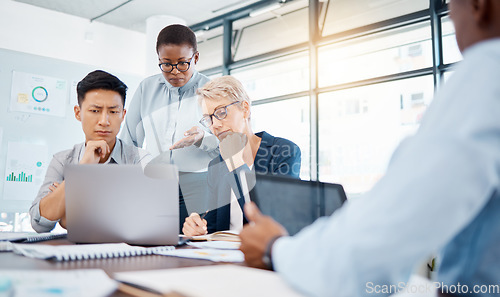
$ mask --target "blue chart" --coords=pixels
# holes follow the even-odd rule
[[[68,89],[66,80],[62,79],[14,71],[13,72],[10,105],[10,111],[15,111],[26,112],[44,115],[64,117],[65,113]]]
[[[39,102],[43,102],[47,100],[48,96],[48,92],[47,89],[42,86],[36,86],[32,91],[32,97],[35,101]]]
[[[20,173],[16,175],[13,171],[11,174],[7,176],[6,181],[21,182],[31,182],[33,181],[33,177],[31,173],[31,175],[27,175],[25,172],[20,172]]]
[[[24,143],[14,142],[9,142],[8,146],[6,168],[4,178],[4,193],[3,198],[6,200],[33,200],[37,193],[42,183],[46,168],[46,163],[48,151],[47,147],[44,145]]]

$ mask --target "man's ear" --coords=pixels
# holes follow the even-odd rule
[[[79,121],[81,121],[81,116],[80,112],[81,112],[80,106],[76,105],[74,107],[75,118]]]
[[[125,109],[123,109],[122,120],[123,121],[125,117],[127,110]]]
[[[491,16],[490,12],[492,8],[491,5],[491,0],[471,0],[474,11],[474,17],[478,26],[483,27],[488,26],[492,20],[491,21]],[[494,0],[492,1],[496,1],[498,0]]]

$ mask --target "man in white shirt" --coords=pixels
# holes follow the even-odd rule
[[[437,281],[443,293],[490,296],[500,295],[500,158],[500,0],[450,0],[450,15],[455,24],[458,45],[464,57],[447,83],[438,93],[428,110],[416,135],[402,142],[395,153],[384,177],[363,197],[350,201],[329,218],[322,218],[293,237],[287,236],[283,228],[270,218],[261,214],[253,203],[245,206],[245,214],[252,223],[247,225],[240,234],[246,261],[251,266],[273,268],[298,290],[311,296],[384,296],[395,292],[375,290],[384,286],[391,288],[405,282],[416,266],[433,253],[440,251]]]

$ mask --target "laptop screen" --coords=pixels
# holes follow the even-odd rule
[[[296,234],[303,228],[311,224],[318,218],[322,216],[329,216],[343,204],[346,199],[346,195],[342,186],[338,184],[333,184],[314,181],[305,181],[286,177],[256,174],[254,178],[254,187],[250,191],[250,199],[255,202],[263,214],[271,216],[275,220],[284,226],[290,235]]]

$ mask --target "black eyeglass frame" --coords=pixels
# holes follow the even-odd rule
[[[199,122],[200,124],[207,128],[211,127],[213,124],[212,116],[213,117],[214,117],[218,119],[218,120],[222,120],[226,118],[228,113],[227,110],[228,107],[237,103],[241,103],[243,101],[236,101],[224,106],[223,106],[216,108],[212,114],[206,115],[202,117]],[[224,109],[224,116],[222,117],[217,116],[216,113],[220,110]],[[207,124],[206,123],[210,123],[207,127]]]
[[[189,70],[190,68],[191,62],[193,61],[194,57],[198,52],[196,51],[192,56],[189,61],[182,61],[175,64],[164,62],[166,63],[159,63],[158,65],[161,71],[166,73],[170,73],[173,71],[174,67],[180,72],[185,72]],[[180,64],[186,64],[188,65],[187,69],[183,70],[179,69],[178,66]],[[166,71],[162,69],[162,65],[168,66],[168,64],[171,68],[170,71]]]

